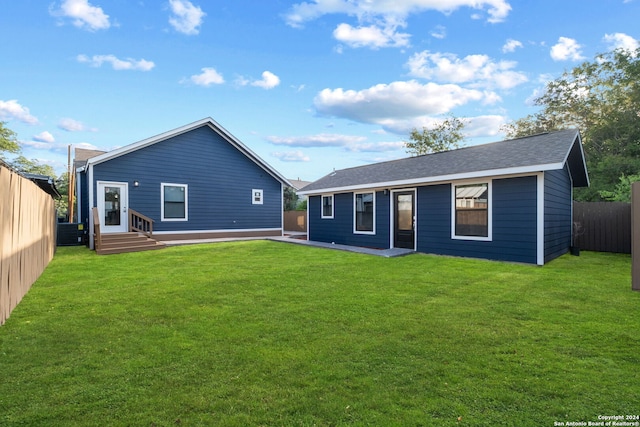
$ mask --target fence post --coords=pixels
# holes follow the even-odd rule
[[[632,185],[632,290],[640,291],[640,182],[634,182]]]

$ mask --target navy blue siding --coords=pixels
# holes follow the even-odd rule
[[[89,222],[89,218],[90,212],[88,204],[88,190],[87,177],[86,173],[79,174],[80,178],[80,208],[77,213],[78,217],[78,222],[83,223],[88,226]]]
[[[154,219],[154,231],[229,230],[239,229],[282,228],[282,189],[280,183],[209,127],[204,126],[94,166],[93,184],[96,195],[96,181],[129,182],[129,207]],[[188,221],[161,222],[161,183],[188,184]],[[252,189],[262,189],[264,193],[264,205],[252,205]],[[139,187],[134,187],[133,181],[139,181]]]
[[[349,193],[334,194],[334,219],[321,219],[321,196],[309,196],[308,201],[309,229],[309,239],[315,241],[383,249],[389,248],[390,242],[389,208],[390,196],[380,192],[376,192],[376,199],[375,203],[376,215],[375,235],[363,234],[354,234],[354,194]]]
[[[537,195],[536,176],[493,180],[492,186],[493,236],[492,241],[479,241],[451,239],[452,196],[451,184],[418,187],[418,209],[417,213],[418,251],[435,254],[481,258],[518,262],[537,263],[537,224],[536,217]]]
[[[544,195],[545,203],[544,216],[544,237],[545,241],[544,248],[544,253],[545,263],[567,252],[571,244],[572,218],[572,188],[568,170],[561,170],[545,172],[544,187],[545,191]]]

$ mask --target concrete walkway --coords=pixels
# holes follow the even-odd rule
[[[403,256],[415,253],[413,250],[400,248],[382,249],[376,249],[363,247],[335,244],[304,240],[285,236],[281,237],[273,237],[267,238],[270,240],[315,247],[352,252],[389,258]]]
[[[168,246],[191,245],[189,244],[210,243],[251,240],[268,240],[315,247],[352,252],[378,256],[389,258],[403,256],[415,253],[413,250],[399,248],[383,249],[385,250],[353,246],[311,241],[305,240],[299,237],[304,236],[304,233],[291,233],[285,232],[285,236],[267,237],[228,238],[183,240],[169,241],[162,242]]]

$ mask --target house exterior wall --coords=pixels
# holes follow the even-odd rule
[[[536,175],[492,180],[491,190],[492,218],[492,241],[477,241],[452,238],[452,183],[416,187],[416,214],[417,252],[537,264],[538,219],[537,214],[538,183]],[[391,243],[390,216],[390,196],[379,190],[376,194],[376,235],[357,235],[353,233],[353,192],[334,194],[334,219],[321,219],[321,196],[309,196],[309,240],[379,248],[389,248]]]
[[[84,223],[87,227],[89,223],[89,219],[90,211],[88,201],[88,191],[87,174],[84,172],[78,174],[79,180],[79,190],[78,198],[79,200],[77,213],[78,217],[78,222]]]
[[[334,215],[332,219],[321,219],[321,196],[310,196],[308,200],[309,230],[309,240],[331,243],[382,249],[388,248],[390,240],[389,209],[390,195],[378,190],[375,195],[376,199],[375,204],[375,235],[367,234],[354,234],[354,192],[334,194]]]
[[[282,184],[209,127],[203,126],[171,138],[106,161],[93,166],[93,207],[97,204],[97,181],[128,182],[129,207],[154,220],[154,233],[232,230],[282,229]],[[188,221],[161,221],[161,183],[188,185]],[[252,204],[252,189],[263,189],[263,204]],[[134,186],[134,181],[139,181],[139,187]]]
[[[492,241],[479,241],[456,239],[451,238],[452,193],[451,184],[418,187],[417,225],[418,239],[417,251],[421,252],[445,255],[490,259],[515,262],[537,263],[537,220],[536,209],[537,181],[535,175],[517,178],[497,179],[492,180],[492,192],[491,196],[493,223]]]
[[[562,170],[550,171],[545,172],[544,177],[544,259],[545,263],[567,252],[571,244],[572,222],[572,185],[569,172],[566,167]]]

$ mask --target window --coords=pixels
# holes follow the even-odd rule
[[[263,203],[263,190],[261,189],[252,189],[252,204],[258,204],[262,205]]]
[[[331,219],[334,217],[334,213],[333,206],[334,196],[332,195],[324,195],[326,196],[322,196],[321,201],[322,204],[321,209],[322,209],[321,214],[321,218],[326,219]]]
[[[490,183],[476,183],[478,184],[454,185],[454,200],[453,237],[465,238],[477,240],[490,240],[491,236],[489,199],[490,193]]]
[[[373,234],[375,231],[374,227],[375,221],[375,197],[373,192],[369,193],[365,193],[355,194],[355,226],[354,232],[359,233],[369,233]]]
[[[188,186],[181,184],[175,184],[161,183],[161,221],[188,221]]]

